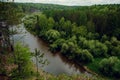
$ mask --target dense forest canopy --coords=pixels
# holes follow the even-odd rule
[[[93,30],[98,33],[101,35],[105,34],[109,36],[116,36],[119,40],[120,32],[120,28],[119,30],[120,26],[118,25],[120,25],[119,21],[120,15],[119,16],[120,12],[120,6],[119,4],[103,5],[84,6],[65,6],[49,4],[45,4],[35,3],[37,4],[29,3],[16,3],[11,5],[15,6],[13,7],[20,8],[16,10],[20,10],[27,13],[30,12],[42,12],[48,17],[53,17],[55,21],[59,21],[63,16],[65,19],[66,20],[70,20],[73,24],[74,22],[78,25],[77,26],[85,25],[88,29],[89,28],[89,31]],[[6,5],[5,4],[3,9],[1,6],[1,10],[2,12],[5,7],[7,8]],[[6,12],[9,13],[8,16],[12,14],[13,13]],[[13,10],[9,8],[11,7],[8,8],[11,12]],[[90,27],[93,27],[94,25],[94,29],[93,28],[91,29]],[[17,16],[21,15],[19,14],[15,15]],[[91,31],[93,32],[94,32],[94,31]]]
[[[91,69],[97,72],[97,73],[101,73],[107,76],[116,77],[120,76],[120,66],[116,64],[120,63],[119,58],[120,60],[120,40],[119,42],[120,36],[120,21],[119,23],[120,17],[120,5],[118,4],[112,4],[110,5],[99,5],[75,7],[67,9],[66,8],[60,9],[53,9],[43,10],[42,13],[36,13],[32,14],[23,21],[26,28],[31,32],[39,37],[40,37],[50,44],[50,49],[52,52],[56,52],[60,51],[63,55],[67,57],[68,59],[76,61],[77,63],[81,63],[84,65],[86,65]],[[110,63],[112,59],[113,63]],[[110,71],[110,74],[106,74],[109,73]],[[107,66],[107,67],[104,66],[108,65]],[[109,65],[114,65],[112,66]]]
[[[120,28],[119,20],[120,18],[120,5],[100,5],[96,6],[84,7],[70,10],[66,10],[60,11],[61,10],[47,11],[43,12],[49,17],[53,17],[56,21],[61,20],[59,19],[63,17],[67,20],[69,20],[73,23],[75,22],[78,26],[85,25],[90,31],[93,30],[95,30],[96,33],[97,32],[101,35],[105,34],[109,36],[117,36],[115,37],[120,38],[119,36],[120,36],[119,30]],[[91,27],[93,27],[94,25],[94,28],[91,29]],[[94,32],[94,31],[91,31],[93,32]]]
[[[79,64],[85,65],[90,69],[101,75],[107,76],[109,77],[120,78],[120,27],[120,4],[99,5],[85,6],[67,6],[48,4],[42,4],[36,3],[38,4],[28,3],[6,3],[0,2],[0,20],[5,20],[11,25],[16,24],[20,21],[21,14],[25,14],[24,18],[22,20],[27,30],[41,38],[49,44],[50,49],[53,53],[58,52],[59,52],[70,60],[72,60]],[[22,77],[22,73],[21,71],[21,75]]]

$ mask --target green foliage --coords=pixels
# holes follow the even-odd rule
[[[46,74],[42,76],[39,76],[41,77],[37,80],[46,80],[44,79],[51,80],[107,80],[109,79],[105,79],[99,76],[94,76],[96,75],[90,76],[85,75],[87,74],[82,74],[82,73],[79,75],[74,75],[74,74],[69,76],[65,74],[61,74],[56,76]]]
[[[7,23],[7,24],[11,25],[15,25],[21,22],[20,21],[20,20],[23,16],[22,10],[21,7],[20,7],[17,5],[13,3],[1,2],[0,3],[0,20],[6,21]]]
[[[111,55],[116,56],[120,56],[120,44],[119,46],[113,47],[111,53]]]
[[[53,52],[60,51],[63,43],[65,43],[65,40],[60,38],[61,39],[57,39],[54,43],[50,45],[50,50]]]
[[[95,26],[93,22],[92,21],[88,21],[87,24],[87,29],[89,32],[93,32],[94,34],[95,30]]]
[[[120,54],[120,45],[119,36],[120,22],[119,24],[120,5],[94,5],[96,6],[83,7],[79,7],[69,8],[69,10],[63,9],[52,10],[47,10],[43,12],[44,14],[39,13],[35,15],[33,13],[34,19],[33,17],[28,19],[28,20],[29,21],[24,24],[29,26],[29,30],[36,33],[36,35],[40,37],[50,43],[50,49],[52,52],[56,52],[59,51],[65,56],[70,59],[78,61],[82,63],[88,63],[91,67],[93,64],[93,68],[90,69],[94,70],[99,73],[98,66],[99,61],[105,57],[115,56],[119,56]]]
[[[89,40],[96,39],[98,37],[94,36],[97,34],[90,32],[86,35],[86,38]]]
[[[38,28],[41,32],[41,30],[44,31],[48,30],[48,22],[47,17],[43,14],[42,14],[38,16],[38,26],[39,26]]]
[[[44,58],[44,53],[43,53],[39,50],[35,49],[34,53],[33,54],[36,59],[36,65],[39,63],[43,65],[41,66],[43,66],[48,63],[46,58],[44,61],[43,56]],[[38,66],[37,65],[37,67],[38,67]]]
[[[107,35],[103,35],[101,41],[104,42],[108,40],[108,39]]]
[[[70,59],[74,59],[75,58],[75,54],[74,54],[78,48],[77,43],[76,45],[75,41],[70,39],[71,40],[67,40],[64,44],[63,42],[61,49],[61,53],[65,55]]]
[[[111,37],[111,40],[110,41],[113,46],[115,46],[120,45],[120,43],[117,39],[116,37]]]
[[[60,50],[57,48],[59,48],[57,44],[54,43],[50,45],[50,52],[51,50],[54,54],[57,50],[58,51]]]
[[[85,12],[81,11],[80,14],[78,21],[79,20],[80,21],[79,25],[85,25],[87,22],[87,14]]]
[[[50,10],[43,12],[50,17],[52,17],[56,20],[54,21],[59,21],[63,16],[66,20],[70,20],[73,24],[74,22],[77,23],[78,26],[85,25],[83,26],[87,26],[88,31],[92,32],[96,32],[100,34],[100,35],[107,34],[109,36],[117,36],[115,37],[119,38],[119,34],[120,30],[119,32],[120,26],[119,28],[120,24],[119,22],[120,14],[119,16],[120,12],[119,10],[120,6],[119,4],[114,5],[116,4],[112,5],[100,5],[94,6],[96,5],[91,6],[87,7],[89,6],[77,7],[73,7],[73,9],[68,8],[70,9],[68,10],[54,10],[52,11]]]
[[[36,23],[32,21],[34,20],[25,20],[24,23],[25,27],[30,30],[34,30],[35,24]]]
[[[38,80],[39,72],[38,68],[39,66],[38,67],[39,63],[43,65],[41,66],[43,66],[48,63],[46,58],[46,60],[43,59],[44,54],[40,52],[40,50],[35,49],[35,52],[33,53],[36,59],[36,63],[37,69],[36,77]]]
[[[77,54],[76,58],[79,62],[88,63],[93,61],[93,57],[91,53],[87,50],[80,50],[76,52],[78,53]]]
[[[120,61],[117,57],[110,57],[112,56],[120,56],[120,26],[120,6],[119,4],[109,5],[103,5],[83,6],[84,7],[75,6],[69,7],[71,6],[64,6],[47,4],[37,4],[29,3],[31,4],[25,3],[27,4],[21,3],[4,3],[0,2],[0,21],[5,20],[10,25],[14,25],[20,23],[20,21],[23,15],[21,12],[27,12],[44,11],[41,13],[34,13],[31,15],[26,16],[24,20],[23,21],[26,28],[30,31],[34,33],[38,36],[42,38],[52,44],[50,44],[50,50],[54,52],[60,51],[63,55],[70,59],[73,59],[80,62],[85,63],[89,63],[92,68],[89,68],[97,72],[99,67],[100,68],[100,72],[105,75],[113,77],[119,77],[120,75]],[[19,44],[17,45],[16,45],[14,54],[15,59],[15,63],[17,67],[11,74],[11,76],[12,80],[20,80],[22,79],[30,76],[32,72],[30,57],[31,59],[31,54],[29,51],[29,49]],[[83,76],[79,78],[75,78],[64,75],[60,75],[62,76],[48,78],[48,80],[70,80],[74,79],[79,80],[83,80]],[[42,55],[43,54],[39,55],[37,53],[41,53],[40,52],[36,50],[35,54],[36,58],[44,56]],[[4,73],[5,73],[5,71],[2,67],[0,70]],[[107,56],[111,56],[108,58],[102,59]],[[93,78],[87,78],[89,80]],[[41,80],[45,78],[40,78]],[[42,60],[39,61],[42,63]],[[44,65],[44,60],[43,63]]]
[[[88,31],[87,30],[86,26],[82,26],[78,27],[74,27],[73,29],[73,32],[75,32],[76,36],[84,36],[82,37],[86,36]]]
[[[107,50],[108,50],[107,46],[97,41],[92,41],[94,42],[90,41],[89,43],[91,44],[89,46],[90,50],[94,56],[98,56],[99,57],[108,55],[107,54]],[[92,46],[93,45],[95,46]]]
[[[87,49],[96,57],[100,57],[108,55],[107,54],[108,49],[106,45],[102,43],[97,40],[86,40],[85,38],[81,37],[79,37],[80,41],[79,44],[82,48]]]
[[[87,69],[91,69],[89,70],[93,71],[98,74],[100,74],[99,67],[99,65],[100,61],[104,58],[94,58],[92,62],[85,65],[89,68]]]
[[[71,37],[72,31],[72,25],[70,21],[66,21],[63,26],[63,31],[67,32],[66,33],[66,35],[70,35]]]
[[[32,69],[32,64],[30,58],[31,60],[31,53],[27,47],[23,46],[20,44],[16,44],[15,48],[14,55],[15,64],[19,66],[14,70],[13,71],[11,75],[12,80],[16,80],[18,77],[18,79],[22,79],[28,77],[29,77],[33,74],[31,74],[33,70]]]
[[[59,20],[59,24],[56,29],[59,31],[63,30],[63,27],[65,22],[65,18],[63,17]]]
[[[49,17],[48,22],[48,27],[47,25],[48,29],[53,29],[54,25],[55,27],[55,22],[53,18],[51,17]]]
[[[60,33],[56,30],[51,29],[49,30],[45,33],[45,37],[48,42],[52,43],[59,38],[60,38],[61,34],[60,36]]]
[[[99,64],[99,66],[101,73],[102,73],[107,76],[115,77],[119,77],[120,79],[120,61],[117,57],[111,56],[113,57],[103,59]]]
[[[112,37],[110,41],[105,41],[105,45],[108,47],[108,51],[109,55],[115,56],[119,56],[120,54],[120,41],[119,41],[114,37]]]

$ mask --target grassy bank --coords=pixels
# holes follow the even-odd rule
[[[85,76],[87,75],[82,73],[78,75],[73,75],[75,74],[71,75],[61,74],[56,76],[49,73],[44,72],[43,70],[39,69],[39,75],[37,80],[108,80],[103,78],[102,77],[93,75],[91,76]],[[36,74],[34,75],[28,79],[25,80],[36,80]],[[36,66],[33,66],[34,72],[36,72]]]

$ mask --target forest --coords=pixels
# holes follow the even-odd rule
[[[23,21],[27,29],[34,34],[43,39],[48,43],[49,43],[50,49],[53,53],[60,51],[61,54],[71,60],[71,59],[77,61],[75,62],[79,63],[83,65],[86,65],[91,69],[96,71],[97,72],[107,76],[115,77],[119,77],[120,73],[120,56],[120,40],[119,42],[120,34],[120,25],[119,21],[120,17],[120,5],[99,5],[97,6],[93,6],[80,8],[67,10],[56,10],[50,11],[52,10],[46,10],[39,14],[36,13],[29,16]]]
[[[26,3],[28,4],[20,3],[2,3],[1,1],[0,6],[0,10],[3,12],[0,12],[0,20],[4,20],[3,19],[7,20],[8,24],[13,25],[15,25],[19,23],[24,23],[25,28],[31,33],[42,39],[47,43],[48,43],[49,49],[49,50],[55,54],[58,52],[71,61],[71,60],[75,62],[75,64],[79,64],[83,66],[85,66],[93,72],[103,77],[107,77],[108,79],[112,78],[113,80],[116,79],[120,79],[120,4],[99,5],[85,6],[66,6],[50,4],[40,4]],[[18,62],[16,62],[16,65],[18,65],[18,71],[14,71],[18,74],[20,66],[17,64],[21,64],[25,65],[20,68],[24,69],[29,72],[20,72],[20,74],[19,75],[23,78],[19,80],[21,80],[25,77],[21,75],[24,73],[27,77],[27,73],[30,73],[28,69],[25,64],[29,63],[30,59],[30,52],[28,52],[26,48],[24,48],[20,47],[21,48],[21,52],[17,49],[15,51],[15,53],[22,53],[26,52],[26,55],[22,54],[20,55],[16,55],[16,59],[18,59]],[[19,61],[19,57],[24,58],[22,59],[26,61],[26,63],[20,63]],[[9,6],[13,7],[13,11],[12,8],[7,9],[5,6],[10,7]],[[61,80],[54,77],[54,78],[50,80]],[[77,80],[77,78],[73,78],[69,80]],[[12,14],[3,14],[4,12],[10,13]],[[15,47],[19,48],[19,44]],[[91,78],[87,80],[95,80]],[[3,4],[8,4],[8,6],[7,5],[3,6]],[[14,73],[12,77],[16,76]],[[20,20],[24,17],[22,21]],[[39,80],[43,80],[45,79],[41,79]],[[5,17],[8,16],[10,17]]]

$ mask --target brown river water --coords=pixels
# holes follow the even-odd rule
[[[78,65],[74,63],[74,62],[67,59],[59,53],[55,54],[51,53],[49,50],[49,48],[47,44],[41,39],[36,36],[34,36],[34,35],[30,33],[25,29],[23,24],[22,24],[18,26],[20,27],[19,28],[15,28],[15,27],[14,25],[13,29],[16,29],[18,33],[14,35],[13,34],[14,42],[14,43],[19,42],[23,43],[23,44],[28,46],[29,47],[31,52],[33,52],[35,48],[36,48],[42,52],[43,54],[44,52],[44,56],[43,58],[48,60],[49,64],[48,65],[44,65],[44,67],[41,67],[41,65],[39,62],[39,68],[45,71],[46,72],[53,74],[53,75],[66,74],[68,75],[75,74],[85,73],[87,75],[91,75],[85,71]],[[35,58],[33,56],[32,60],[34,64],[35,62]]]

